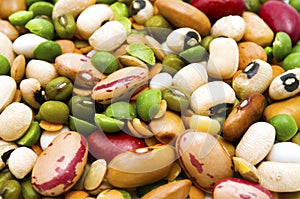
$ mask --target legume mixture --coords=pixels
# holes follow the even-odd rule
[[[93,0],[0,0],[0,194],[2,199],[46,199],[50,198],[83,199],[208,199],[259,199],[300,198],[300,95],[300,44],[300,0],[277,1],[269,0]]]

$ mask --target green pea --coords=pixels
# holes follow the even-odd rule
[[[162,91],[162,98],[166,100],[167,101],[168,109],[179,112],[188,108],[190,100],[190,96],[186,92],[181,89],[173,87],[171,87]]]
[[[162,71],[166,72],[172,75],[174,75],[178,71],[185,66],[185,64],[184,62],[178,55],[174,54],[168,54],[163,58],[162,63],[163,66]]]
[[[63,15],[54,19],[53,21],[54,27],[58,36],[63,39],[71,39],[74,37],[76,30],[76,22],[72,14],[67,14]]]
[[[118,68],[118,61],[116,57],[112,54],[108,52],[104,51],[100,51],[102,52],[96,52],[91,58],[93,65],[101,72],[105,74],[110,74],[117,70]]]
[[[145,29],[147,30],[148,34],[152,36],[160,42],[161,42],[165,41],[167,37],[173,29],[172,25],[162,16],[160,15],[155,15],[151,17],[145,22]]]
[[[246,10],[251,12],[258,13],[260,8],[262,4],[261,4],[260,0],[245,0]]]
[[[300,132],[299,132],[297,133],[296,133],[293,137],[291,141],[294,143],[298,144],[299,146],[300,144]]]
[[[209,50],[209,46],[210,42],[215,38],[209,35],[207,36],[206,36],[201,40],[201,44],[205,49],[206,50],[208,51]]]
[[[132,23],[129,18],[125,17],[118,17],[116,20],[123,24],[124,28],[125,27],[127,35],[129,35],[132,31]]]
[[[69,100],[68,104],[73,116],[80,119],[90,122],[93,122],[94,120],[94,115],[96,111],[95,109],[95,105],[94,100],[87,96],[83,96],[75,95]]]
[[[292,48],[292,43],[291,39],[287,33],[283,32],[277,32],[275,36],[275,38],[272,44],[273,46],[273,54],[274,58],[278,61],[281,61],[291,52]]]
[[[298,129],[297,124],[295,120],[291,115],[287,114],[279,114],[272,117],[271,118],[269,122],[272,126],[273,125],[276,131],[276,139],[279,141],[287,141],[291,139],[297,132]]]
[[[20,10],[21,11],[17,11],[12,14],[8,17],[8,19],[11,23],[12,24],[16,26],[23,26],[28,22],[34,17],[34,13],[32,11]]]
[[[106,107],[105,114],[106,116],[122,120],[124,119],[128,119],[132,120],[132,119],[137,117],[136,109],[133,106],[133,105],[127,102],[121,101],[110,104],[107,108]]]
[[[125,3],[117,2],[116,2],[112,4],[111,3],[110,7],[112,10],[114,14],[114,19],[117,19],[121,17],[129,17],[129,10],[126,4]]]
[[[292,49],[291,52],[292,53],[296,52],[300,52],[300,44],[295,44]]]
[[[49,40],[44,42],[43,42],[38,45],[34,50],[34,55],[36,59],[38,59],[46,61],[52,63],[54,63],[56,57],[62,54],[62,50],[60,45],[57,42]]]
[[[41,2],[36,2],[32,4],[31,5],[28,9],[28,10],[33,12],[34,14],[34,16],[38,16],[43,15],[50,17],[52,16],[52,13],[54,5],[48,2],[39,1]]]
[[[285,57],[282,63],[282,67],[283,67],[285,71],[296,68],[300,68],[300,52],[295,52],[290,54]]]
[[[23,146],[31,146],[36,143],[39,139],[41,134],[41,130],[38,122],[37,121],[33,121],[30,125],[28,129],[27,129],[25,133],[21,138],[16,141],[17,144]]]
[[[265,47],[264,49],[267,55],[267,61],[270,62],[271,62],[271,61],[273,58],[273,47],[269,46]]]
[[[42,18],[36,18],[32,19],[26,23],[25,28],[27,28],[30,32],[42,37],[46,38],[47,39],[53,39],[54,35],[54,25],[49,20]]]
[[[179,57],[181,57],[185,62],[190,63],[195,63],[203,61],[208,58],[208,54],[205,48],[200,45],[198,45],[193,47],[192,47],[185,50],[181,52],[180,51]]]
[[[0,56],[0,75],[8,75],[10,72],[10,64],[8,60],[5,56],[1,55]]]
[[[71,130],[76,131],[80,133],[86,137],[91,133],[97,130],[99,128],[93,124],[88,122],[84,120],[79,119],[73,116],[70,116],[69,119],[69,126]]]
[[[26,0],[26,3],[27,7],[30,7],[33,3],[43,1],[45,0]]]
[[[52,80],[46,85],[45,90],[46,95],[47,99],[51,100],[55,100],[62,101],[66,100],[72,95],[73,89],[73,84],[67,77],[61,76]]]
[[[289,0],[289,4],[297,10],[300,15],[300,0]]]
[[[95,114],[95,118],[94,118],[96,126],[101,130],[108,133],[114,133],[118,132],[125,127],[125,122],[114,118],[109,117],[103,114],[97,114],[99,113]]]
[[[6,180],[1,184],[0,188],[0,192],[3,199],[10,199],[14,198],[16,199],[20,198],[21,194],[21,187],[20,183],[17,180],[13,179],[9,179],[11,180]]]
[[[27,179],[21,182],[21,186],[22,190],[21,188],[22,198],[25,199],[40,199],[41,197],[41,195],[34,189],[32,185],[31,180],[30,178]]]
[[[162,94],[160,90],[156,89],[150,89],[148,90],[142,91],[138,97],[137,96],[136,105],[136,109],[138,114],[141,119],[148,122],[149,121],[154,118],[154,117],[158,112],[160,108],[160,103],[162,98]]]
[[[69,113],[70,111],[68,106],[64,103],[60,101],[46,101],[41,105],[37,115],[35,117],[37,121],[45,120],[46,121],[55,123],[59,123],[64,124],[68,122],[69,117]]]
[[[139,43],[131,43],[133,44],[129,44],[126,49],[127,54],[128,54],[137,58],[151,65],[154,65],[156,63],[155,56],[153,50],[149,47],[143,44]]]

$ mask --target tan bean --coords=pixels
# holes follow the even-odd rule
[[[24,55],[20,54],[22,55],[18,55],[14,60],[12,64],[10,72],[10,76],[19,84],[22,80],[25,74],[26,61]]]
[[[9,37],[3,33],[1,31],[0,33],[0,44],[1,42],[0,49],[0,55],[2,55],[7,58],[7,59],[11,66],[12,64],[12,63],[15,58],[15,54],[13,48],[13,44]]]
[[[19,36],[19,32],[18,31],[9,21],[3,20],[0,19],[0,32],[1,32],[8,36],[11,41],[13,41]]]
[[[87,190],[93,190],[100,186],[100,185],[102,182],[106,173],[107,168],[107,164],[105,160],[103,159],[98,159],[92,163],[89,169],[84,181],[84,188]]]
[[[0,76],[0,88],[1,92],[0,93],[0,114],[5,108],[5,107],[12,103],[17,89],[17,85],[15,80],[12,78],[8,76]]]
[[[4,19],[6,19],[13,13],[20,10],[26,10],[26,0],[12,0],[8,1],[4,0],[0,0],[0,17]]]

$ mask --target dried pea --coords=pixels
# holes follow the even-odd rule
[[[122,101],[121,101],[110,104],[107,108],[106,107],[105,114],[106,116],[122,120],[125,119],[132,119],[137,117],[137,114],[135,108],[130,103]]]
[[[292,53],[286,56],[283,61],[282,64],[283,69],[286,71],[291,69],[300,68],[300,52],[296,52]]]
[[[31,146],[37,142],[40,137],[41,133],[41,128],[40,130],[39,123],[37,121],[33,121],[30,125],[29,127],[25,133],[21,138],[16,141],[17,144],[23,146]]]
[[[54,8],[53,4],[49,3],[50,2],[38,1],[40,2],[36,2],[30,5],[30,8],[29,6],[28,10],[33,12],[34,14],[34,16],[38,16],[43,15],[50,17],[52,16],[53,6]]]
[[[55,30],[57,34],[60,38],[67,39],[72,39],[75,34],[76,30],[76,23],[74,18],[72,14],[67,14],[60,16],[54,19],[53,22]]]
[[[5,56],[1,55],[0,56],[0,75],[8,75],[10,72],[10,64],[8,60]]]
[[[54,63],[56,57],[62,54],[62,50],[60,46],[57,42],[51,41],[49,41],[51,40],[40,43],[34,50],[34,55],[36,59],[43,60],[52,63]]]
[[[276,131],[276,139],[279,141],[287,141],[293,137],[297,132],[298,129],[297,124],[295,120],[291,115],[285,114],[279,114],[272,117],[269,122],[272,126],[273,125]]]
[[[27,179],[21,182],[21,186],[22,190],[21,189],[22,198],[25,199],[40,199],[41,197],[41,196],[33,187],[30,179],[31,178]]]
[[[73,84],[67,77],[61,76],[52,80],[47,84],[45,88],[46,96],[48,100],[54,100],[63,101],[67,99],[72,95],[73,89]]]
[[[112,10],[114,14],[114,19],[117,19],[121,17],[129,17],[129,10],[126,4],[125,3],[117,2],[116,2],[112,4],[111,3],[110,7]]]
[[[0,188],[0,192],[4,194],[1,194],[2,198],[5,199],[20,198],[21,194],[21,185],[18,181],[14,179],[9,179],[11,180],[6,180],[1,184]]]
[[[30,32],[42,37],[48,39],[52,40],[54,37],[54,26],[49,20],[41,18],[35,18],[33,19],[32,19],[26,23],[25,28],[27,28]]]
[[[79,132],[85,136],[87,137],[89,134],[97,130],[99,128],[93,124],[81,119],[77,118],[73,116],[70,116],[69,119],[69,126],[71,130]]]
[[[153,50],[149,47],[143,44],[139,43],[133,43],[129,45],[128,45],[126,49],[127,54],[131,55],[132,56],[136,57],[147,63],[151,65],[154,65],[156,63],[155,56]]]
[[[185,62],[190,63],[195,63],[203,61],[208,58],[208,54],[205,48],[200,45],[199,45],[192,47],[181,52],[180,51],[179,57],[181,57]]]
[[[28,11],[22,10],[20,11],[18,11],[12,14],[8,17],[8,19],[11,23],[12,24],[18,26],[23,26],[34,17],[34,13],[32,11]]]
[[[287,33],[283,32],[277,32],[275,36],[275,38],[272,44],[273,48],[273,55],[276,60],[279,61],[283,60],[291,51],[292,49],[292,41],[290,37]]]
[[[163,67],[163,71],[168,73],[172,75],[176,75],[174,74],[186,65],[185,64],[184,62],[178,55],[174,54],[167,54],[162,61]]]
[[[69,113],[70,111],[68,106],[64,103],[60,101],[46,101],[41,105],[37,115],[35,117],[37,121],[45,120],[49,122],[58,123],[67,123],[69,117]]]
[[[114,55],[109,52],[103,51],[99,51],[101,52],[96,52],[92,57],[91,59],[94,66],[101,72],[105,74],[110,74],[117,70],[118,68],[118,63],[117,59]]]
[[[103,114],[95,114],[95,116],[94,118],[96,126],[101,130],[105,131],[103,132],[113,133],[118,132],[122,129],[124,128],[125,124],[126,123],[122,121],[114,118],[111,118]]]

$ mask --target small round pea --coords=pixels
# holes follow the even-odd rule
[[[113,103],[106,108],[105,113],[106,116],[115,118],[120,119],[132,119],[137,117],[137,114],[135,109],[132,104],[129,103],[124,101],[121,101]]]
[[[108,52],[104,51],[99,51],[101,52],[96,52],[92,57],[91,59],[94,66],[101,72],[105,74],[110,74],[117,70],[118,68],[118,62],[115,56],[112,54]]]
[[[198,45],[193,47],[192,47],[185,50],[181,52],[180,51],[179,57],[181,57],[185,62],[190,63],[195,63],[203,61],[208,58],[208,54],[205,48],[200,45]]]
[[[174,54],[169,54],[165,56],[162,62],[163,68],[162,70],[165,72],[169,73],[169,74],[173,75],[183,67],[185,66],[185,64],[184,62],[178,55]]]
[[[34,16],[38,16],[43,15],[50,17],[52,16],[52,13],[54,5],[48,2],[40,1],[39,2],[35,2],[29,6],[28,10],[33,12],[34,14]]]
[[[43,42],[37,46],[34,50],[34,55],[36,59],[38,59],[46,61],[52,63],[54,63],[56,57],[62,54],[62,50],[60,46],[57,42],[51,41],[50,40],[48,41]]]
[[[11,23],[12,24],[18,26],[23,26],[34,17],[34,13],[32,11],[20,10],[22,11],[18,11],[12,14],[8,17],[8,19]]]
[[[292,42],[290,37],[287,33],[283,32],[277,32],[275,36],[275,38],[272,44],[273,46],[273,55],[276,60],[279,61],[283,60],[291,51],[292,49]]]
[[[205,36],[201,41],[201,45],[208,51],[209,50],[209,46],[210,42],[214,39],[212,36],[208,35],[209,36]]]
[[[155,15],[151,17],[145,22],[145,27],[148,33],[154,37],[156,39],[161,42],[165,41],[167,37],[173,29],[172,26],[163,16],[159,15]]]
[[[170,87],[162,91],[162,98],[166,100],[168,105],[168,109],[173,110],[179,112],[184,110],[188,108],[190,100],[190,95],[178,88],[174,87]]]
[[[65,39],[72,39],[75,34],[76,30],[76,22],[72,14],[69,13],[56,18],[53,21],[54,27],[57,34],[60,38]]]
[[[63,101],[67,99],[72,95],[73,89],[73,84],[67,77],[61,76],[52,80],[46,85],[45,90],[47,98],[47,99],[52,100],[54,100]]]
[[[295,120],[291,115],[287,114],[280,114],[273,116],[269,121],[271,125],[273,125],[276,131],[276,139],[279,141],[287,141],[291,139],[297,132],[298,129],[297,124]]]
[[[10,72],[10,64],[8,60],[5,56],[1,55],[0,56],[0,75],[8,75]]]
[[[285,71],[296,68],[300,68],[300,52],[295,52],[290,54],[285,57],[282,63],[282,67],[283,67]]]
[[[300,52],[300,42],[298,45],[298,43],[294,45],[292,49],[291,53],[298,52]]]
[[[30,20],[26,23],[25,28],[26,28],[32,33],[50,40],[53,39],[54,35],[54,26],[49,20],[42,18],[35,18]]]
[[[260,0],[245,0],[246,10],[249,11],[256,13],[258,13],[261,6],[261,4]]]
[[[41,105],[37,115],[35,117],[37,121],[45,120],[46,121],[56,123],[63,123],[61,124],[67,123],[67,122],[69,118],[69,113],[70,111],[68,106],[64,103],[60,101],[46,101]]]
[[[121,17],[128,17],[129,15],[129,10],[126,4],[124,3],[118,2],[116,2],[112,4],[111,3],[110,7],[112,10],[114,14],[114,18],[117,19]]]

